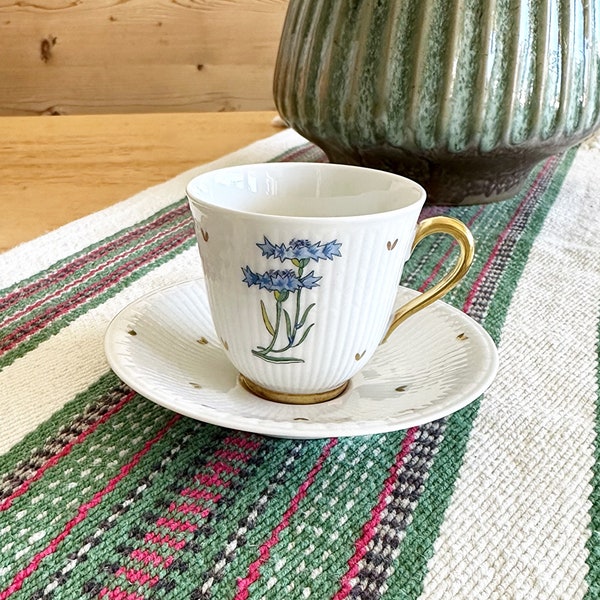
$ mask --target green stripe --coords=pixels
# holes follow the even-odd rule
[[[69,311],[34,334],[0,357],[0,371],[11,364],[18,358],[37,348],[41,343],[60,332],[63,328],[91,310],[101,305],[130,285],[161,265],[165,264],[177,256],[195,245],[195,238],[191,237],[180,244],[149,262],[137,268],[121,278],[118,283],[109,286],[88,301],[83,303],[74,310]]]
[[[27,492],[14,500],[11,508],[2,514],[2,527],[13,543],[10,555],[24,550],[24,556],[33,556],[44,549],[63,529],[66,523],[75,517],[80,504],[88,501],[108,483],[145,443],[163,427],[172,414],[158,406],[144,400],[130,402],[119,412],[87,437],[85,443],[74,446],[71,452],[60,460],[58,465],[47,470],[41,480],[32,483]],[[13,570],[0,578],[0,589],[10,582],[15,572],[26,562],[21,560],[14,563]],[[38,511],[37,501],[42,501],[46,514],[42,522],[32,518]],[[30,537],[40,531],[44,532],[43,537],[32,542]],[[25,522],[28,530],[22,534]],[[0,564],[7,564],[7,560],[0,560]]]
[[[421,594],[428,561],[433,554],[433,545],[439,533],[446,509],[450,502],[471,431],[479,406],[478,401],[448,417],[446,432],[430,474],[425,490],[415,511],[396,565],[396,570],[388,580],[388,589],[384,597],[396,600],[415,599]],[[526,233],[517,242],[509,265],[500,281],[492,303],[483,324],[497,344],[501,338],[501,332],[512,298],[534,242],[541,229],[547,215],[557,198],[562,185],[575,156],[575,149],[566,154],[558,168],[551,184],[540,198],[528,224]]]
[[[319,440],[305,445],[301,454],[298,458],[274,497],[270,501],[255,528],[248,532],[246,537],[247,543],[240,548],[234,559],[227,567],[222,580],[211,588],[211,597],[216,599],[232,597],[236,588],[237,578],[246,576],[248,567],[257,557],[258,549],[270,535],[275,526],[276,527],[294,495],[305,480],[308,473],[321,453],[328,440]],[[230,531],[236,531],[236,522],[240,516],[247,514],[248,507],[246,498],[240,496],[239,501],[230,508],[230,515],[238,517],[224,527]],[[292,442],[287,440],[278,442],[285,447],[289,447]],[[263,474],[258,474],[259,484]]]
[[[51,417],[39,425],[36,429],[25,436],[6,453],[0,456],[0,474],[10,473],[22,462],[27,459],[37,450],[42,449],[47,442],[57,437],[58,432],[83,416],[87,408],[94,404],[102,401],[102,397],[121,383],[115,374],[111,371],[101,377],[83,392],[79,393],[75,398],[53,413]]]
[[[210,593],[213,598],[231,598],[236,582],[236,577],[241,575],[260,542],[257,538],[257,531],[263,531],[267,526],[266,522],[274,509],[278,513],[284,506],[279,500],[281,496],[286,497],[296,477],[301,476],[312,456],[320,450],[316,445],[295,440],[270,439],[265,441],[268,454],[258,469],[250,470],[243,483],[243,490],[236,490],[236,494],[229,497],[229,502],[218,505],[211,520],[212,527],[202,531],[194,538],[194,547],[201,551],[201,568],[182,584],[189,587],[189,591],[203,587],[206,571],[211,571],[220,560],[224,559],[226,563],[216,576],[215,580],[210,586]],[[237,541],[237,547],[231,549],[226,559],[222,554],[231,534],[237,534],[243,522],[249,530]],[[267,489],[278,473],[283,470],[286,474],[269,495]],[[246,523],[248,514],[257,509],[259,513],[253,522]],[[267,494],[270,498],[266,504],[259,504],[259,499]],[[291,459],[294,447],[298,456],[295,460]],[[292,465],[286,466],[288,460],[292,460]],[[231,565],[235,565],[233,572]]]
[[[140,461],[134,470],[120,482],[116,489],[101,501],[65,540],[59,552],[45,560],[43,569],[28,584],[28,590],[43,589],[47,583],[44,579],[62,569],[69,562],[68,555],[77,553],[84,545],[85,541],[94,536],[94,543],[86,552],[86,559],[78,561],[75,577],[68,578],[59,588],[60,598],[83,598],[82,587],[90,582],[109,587],[114,581],[111,571],[102,567],[112,564],[119,566],[125,563],[133,547],[144,546],[140,537],[152,530],[157,516],[164,514],[171,501],[177,498],[181,489],[192,482],[194,475],[201,470],[205,460],[215,448],[220,447],[223,438],[228,434],[227,430],[183,417]],[[135,399],[142,411],[148,409],[149,403],[142,399]],[[174,414],[161,408],[164,417],[163,426]],[[168,555],[177,552],[159,547],[155,549],[162,554]],[[108,521],[117,511],[119,516],[115,523]]]
[[[591,504],[590,511],[589,537],[585,545],[589,554],[587,558],[588,571],[586,575],[586,580],[588,587],[585,598],[589,600],[597,600],[600,596],[600,321],[598,321],[596,356],[597,361],[596,366],[597,387],[596,392],[596,414],[594,448],[594,464],[592,468],[591,490],[590,499]]]
[[[182,225],[189,224],[189,214],[184,212],[178,215],[172,215],[169,220],[159,226],[156,222],[162,218],[164,214],[157,214],[154,218],[141,222],[122,230],[113,236],[102,240],[93,246],[86,250],[85,260],[79,268],[69,273],[65,273],[59,280],[45,282],[40,289],[33,293],[24,296],[7,311],[6,316],[25,310],[28,314],[19,318],[27,322],[36,314],[45,310],[47,296],[57,293],[56,297],[51,300],[52,305],[58,303],[62,297],[73,296],[76,290],[86,286],[92,271],[99,271],[94,276],[100,278],[107,268],[107,263],[116,259],[114,263],[110,265],[110,273],[120,264],[150,252],[167,238],[177,236],[182,231]],[[52,269],[55,275],[62,269],[70,270],[81,257],[74,255],[64,264],[58,265]],[[181,207],[181,200],[169,207],[174,210]],[[166,228],[177,229],[166,237],[164,232]],[[31,309],[32,305],[39,301],[43,304],[39,308]],[[149,225],[154,225],[140,235],[138,231]],[[81,278],[78,288],[68,287]],[[124,239],[133,232],[138,233],[129,240]],[[40,274],[40,279],[47,276],[51,278],[53,274]],[[91,254],[98,251],[98,256],[93,260]],[[27,286],[28,281],[18,284],[23,288]],[[9,328],[14,328],[19,321],[15,321]],[[144,247],[152,238],[156,238],[148,246]],[[66,292],[62,291],[67,288]]]
[[[330,598],[339,587],[339,579],[347,569],[349,560],[355,552],[355,540],[361,536],[364,523],[370,519],[372,507],[377,503],[380,490],[405,436],[405,430],[386,434],[356,438],[341,438],[330,455],[287,526],[281,533],[278,542],[270,551],[270,557],[260,568],[261,577],[249,588],[251,597],[302,598],[302,587],[311,588],[318,598]],[[227,566],[224,579],[211,589],[211,597],[215,599],[234,597],[237,578],[246,576],[250,564],[259,558],[258,550],[279,524],[293,497],[306,478],[327,441],[315,441],[306,443],[304,454],[286,479],[286,485],[269,504],[257,527],[247,535],[247,544]],[[254,505],[254,498],[242,497],[230,512],[237,515],[245,515]],[[237,531],[237,522],[218,521],[225,531]],[[299,587],[292,593],[287,592],[287,586],[293,579]],[[311,574],[317,568],[323,572],[313,581]]]

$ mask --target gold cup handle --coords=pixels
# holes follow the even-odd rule
[[[382,343],[386,341],[394,330],[405,320],[420,310],[424,308],[443,296],[459,283],[468,271],[472,263],[474,255],[474,238],[466,225],[457,219],[443,216],[438,216],[422,220],[418,225],[412,246],[411,253],[419,242],[429,235],[439,233],[450,234],[458,244],[460,250],[460,254],[456,263],[450,272],[443,277],[438,283],[402,306],[394,313],[392,322],[383,338]]]

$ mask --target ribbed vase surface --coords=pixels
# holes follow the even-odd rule
[[[413,178],[426,188],[431,203],[464,204],[498,200],[515,194],[533,167],[543,158],[563,151],[591,134],[600,124],[600,0],[327,0],[322,1],[290,0],[281,40],[274,80],[274,98],[280,114],[294,129],[324,149],[332,162],[355,164],[392,171]]]

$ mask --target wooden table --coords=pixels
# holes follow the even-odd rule
[[[221,113],[145,114],[42,117],[0,117],[0,252],[130,196],[147,187],[166,180],[191,167],[208,162],[256,140],[276,133],[279,129],[271,123],[276,113],[268,112]]]

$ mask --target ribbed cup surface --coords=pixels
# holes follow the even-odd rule
[[[229,358],[242,374],[261,386],[277,392],[300,394],[321,393],[341,385],[365,365],[377,348],[387,328],[403,265],[409,253],[416,214],[414,210],[404,218],[383,219],[368,226],[361,223],[314,223],[294,228],[283,221],[257,231],[250,222],[237,223],[219,215],[207,215],[203,223],[210,235],[209,243],[199,242],[205,265],[219,264],[218,273],[206,271],[212,316]],[[256,245],[264,237],[278,245],[286,243],[295,238],[325,243],[334,241],[340,244],[339,255],[329,260],[310,261],[301,274],[319,278],[317,286],[291,294],[282,302],[277,316],[277,293],[243,281],[243,268],[249,268],[254,273],[266,273],[271,269],[290,269],[296,275],[299,269],[292,263],[262,256]],[[293,345],[284,351],[277,350],[286,346],[286,336],[294,322],[308,310],[305,323],[296,336]],[[262,313],[266,313],[270,327],[278,332],[272,351],[257,356],[256,351],[268,347],[274,335],[266,327]],[[228,248],[221,240],[236,240]]]

